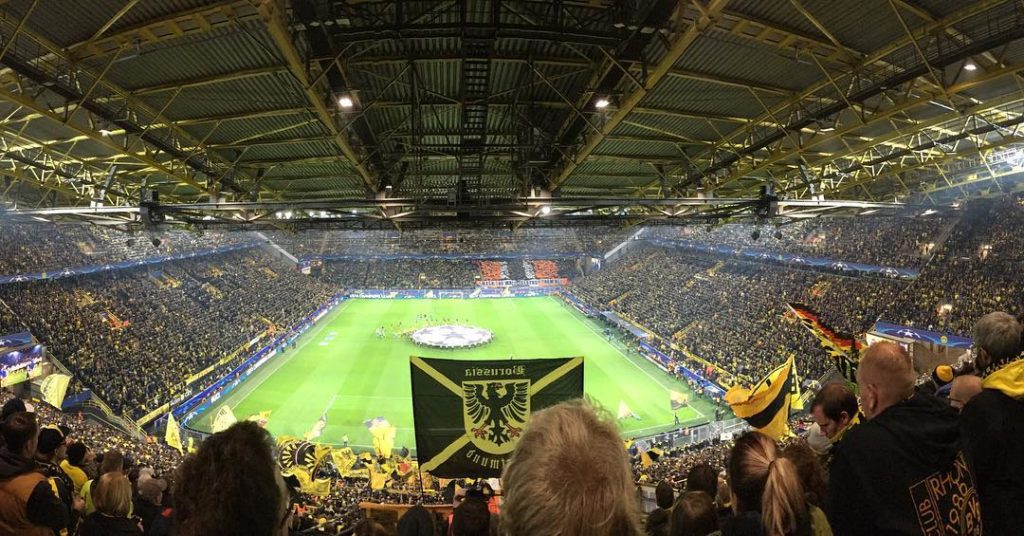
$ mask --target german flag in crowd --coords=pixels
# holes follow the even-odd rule
[[[856,383],[856,369],[860,354],[864,348],[863,343],[856,339],[853,335],[837,332],[821,321],[817,313],[808,307],[801,304],[787,303],[788,306],[800,321],[821,343],[828,354],[833,360],[835,365],[849,382]]]
[[[725,399],[738,418],[743,418],[756,430],[777,440],[782,439],[788,431],[788,421],[792,398],[792,383],[796,381],[794,371],[794,358],[791,354],[784,364],[771,371],[768,375],[751,388],[735,386],[725,393]]]

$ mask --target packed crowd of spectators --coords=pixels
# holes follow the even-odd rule
[[[902,299],[895,303],[887,315],[891,321],[925,329],[969,335],[972,322],[987,311],[1004,310],[1012,314],[1024,313],[1024,287],[1020,276],[1024,261],[1024,198],[1009,196],[995,199],[981,199],[970,202],[963,209],[964,215],[952,233]]]
[[[748,381],[759,379],[791,353],[796,355],[800,375],[818,379],[830,366],[822,357],[817,340],[794,318],[788,315],[787,302],[802,303],[819,312],[833,328],[853,334],[864,334],[906,286],[905,282],[867,278],[851,278],[651,247],[638,248],[614,265],[577,281],[572,289],[573,293],[599,310],[614,310],[653,331],[665,341],[681,345],[700,358],[710,361]]]
[[[0,285],[0,298],[15,315],[0,316],[0,332],[9,333],[27,328],[48,347],[48,352],[69,367],[83,384],[94,391],[116,411],[137,418],[205,383],[186,386],[186,378],[212,365],[258,335],[290,328],[334,294],[334,286],[303,275],[258,247],[233,252],[161,264],[157,267],[118,270],[79,277]],[[238,363],[225,363],[222,369]]]
[[[682,227],[656,226],[647,228],[642,237],[686,240],[713,245],[767,250],[776,253],[789,253],[871,265],[901,268],[918,268],[926,262],[936,240],[945,228],[955,220],[952,216],[933,214],[927,216],[909,217],[872,217],[824,218],[798,221],[780,226],[746,223],[725,224],[711,227],[703,226],[686,226]]]
[[[398,260],[366,259],[362,260],[337,260],[324,262],[324,277],[329,281],[344,288],[375,289],[458,289],[473,288],[482,280],[512,280],[541,279],[555,277],[571,277],[579,271],[574,259],[486,261],[446,259],[406,259]],[[535,267],[540,262],[543,274],[538,274]]]
[[[0,222],[0,251],[5,252],[0,258],[0,275],[24,274],[127,261],[163,256],[197,250],[216,248],[234,244],[251,243],[261,241],[255,234],[244,232],[225,233],[209,231],[201,233],[172,229],[142,233],[137,232],[129,233],[116,229],[89,225],[15,224]]]

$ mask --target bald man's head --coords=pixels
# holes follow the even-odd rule
[[[863,414],[869,419],[876,417],[889,407],[907,398],[912,395],[916,378],[910,356],[899,344],[883,341],[872,344],[862,356],[857,369],[857,381],[861,397]]]
[[[971,399],[982,391],[982,381],[980,377],[973,375],[957,376],[952,382],[949,396],[950,406],[960,411]]]

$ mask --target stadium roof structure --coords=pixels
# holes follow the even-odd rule
[[[726,210],[768,213],[933,204],[1017,190],[1024,159],[1020,129],[1024,117],[1024,4],[1014,0],[476,0],[419,1],[415,0],[7,0],[0,3],[0,194],[18,212],[57,220],[249,222],[298,218],[393,223],[453,219],[527,222],[574,217],[680,218]],[[770,193],[791,205],[767,209]]]

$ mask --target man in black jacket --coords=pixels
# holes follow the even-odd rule
[[[964,443],[964,452],[976,478],[986,534],[1020,534],[1024,529],[1024,458],[1019,454],[1024,446],[1024,359],[1020,358],[1022,326],[1014,317],[1002,312],[994,312],[983,317],[975,326],[973,336],[975,355],[975,367],[981,379],[982,392],[967,402],[961,413],[960,428]]]
[[[836,536],[865,535],[913,535],[952,534],[971,536],[982,536],[981,510],[972,476],[960,448],[957,415],[946,403],[929,395],[914,392],[915,375],[910,357],[905,350],[895,343],[879,341],[868,348],[860,362],[857,373],[863,413],[867,421],[849,431],[835,453],[830,473],[828,506],[830,523]]]
[[[14,413],[5,420],[3,431],[6,445],[0,452],[0,534],[48,535],[67,527],[69,522],[69,512],[58,496],[53,491],[51,483],[37,471],[33,459],[36,449],[38,429],[34,413]]]

